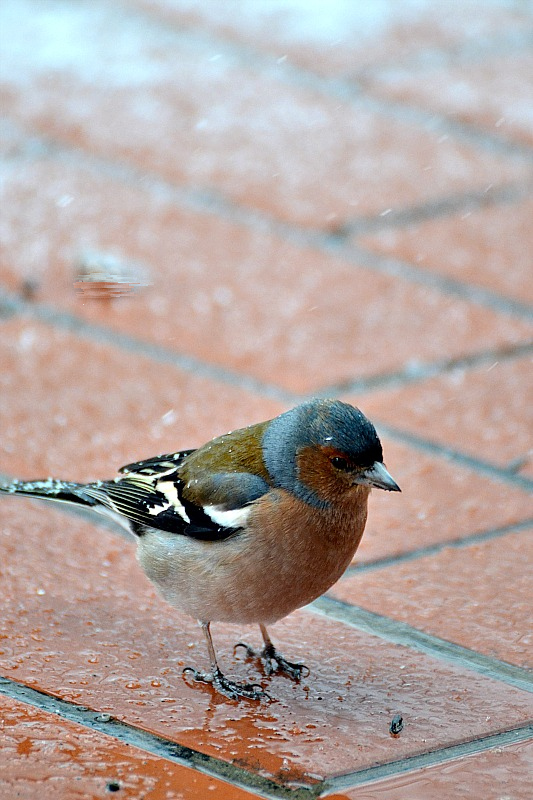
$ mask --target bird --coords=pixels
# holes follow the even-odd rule
[[[137,557],[141,567],[167,603],[198,620],[205,638],[210,664],[208,671],[186,666],[183,672],[197,682],[205,684],[234,701],[272,699],[259,683],[239,683],[221,672],[210,629],[212,621],[259,625],[264,645],[260,653],[245,645],[247,657],[258,657],[267,677],[280,672],[297,682],[309,673],[305,664],[288,661],[274,645],[266,627],[323,595],[341,576],[353,558],[365,529],[369,493],[373,487],[396,492],[402,491],[384,465],[382,446],[374,425],[358,408],[336,399],[313,398],[273,418],[217,437],[200,447],[160,455],[123,466],[114,479],[83,483],[52,479],[13,482],[0,485],[0,492],[80,505],[109,516],[133,534],[137,542]]]

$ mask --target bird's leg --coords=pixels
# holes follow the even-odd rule
[[[251,647],[243,643],[238,643],[235,647],[244,647],[246,651],[246,655],[251,658],[258,657],[264,662],[265,672],[269,676],[275,672],[284,673],[298,682],[305,675],[309,675],[309,669],[305,664],[291,662],[285,659],[275,647],[264,625],[259,625],[264,642],[264,648],[259,654]]]
[[[202,672],[192,667],[187,667],[182,671],[185,673],[191,672],[194,680],[211,684],[220,692],[231,699],[238,700],[242,698],[257,700],[264,698],[270,699],[268,695],[259,684],[241,684],[226,678],[219,668],[211,635],[209,622],[198,620],[205,637],[211,665],[211,673]]]

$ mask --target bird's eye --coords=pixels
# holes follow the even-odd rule
[[[343,471],[348,471],[352,469],[352,465],[347,459],[340,457],[335,456],[331,458],[331,463],[334,468]]]

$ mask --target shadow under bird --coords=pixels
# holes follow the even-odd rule
[[[259,625],[264,643],[260,656],[266,673],[283,672],[298,682],[307,667],[286,660],[273,644],[265,627],[316,599],[338,580],[352,559],[362,537],[367,517],[367,501],[372,487],[393,491],[401,491],[383,464],[382,446],[373,425],[358,408],[336,400],[314,399],[274,418],[218,437],[199,448],[162,455],[122,467],[117,478],[83,484],[59,480],[16,481],[0,487],[0,492],[65,502],[90,508],[112,517],[136,537],[138,562],[165,600],[173,606],[198,619],[205,636],[211,664],[209,673],[187,667],[195,680],[211,684],[230,699],[269,697],[259,684],[241,684],[226,677],[218,665],[209,625],[214,621]]]

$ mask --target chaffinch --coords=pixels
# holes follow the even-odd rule
[[[209,673],[186,667],[195,680],[209,683],[231,699],[269,697],[258,684],[241,684],[227,678],[219,668],[210,632],[210,622],[258,623],[265,643],[260,655],[267,674],[280,671],[299,681],[306,666],[286,660],[273,645],[265,626],[314,600],[333,585],[351,562],[362,536],[367,516],[367,502],[371,487],[401,491],[383,464],[382,446],[372,423],[357,408],[336,400],[314,399],[270,420],[220,436],[199,448],[162,455],[122,467],[118,478],[84,484],[55,480],[16,482],[0,487],[3,492],[44,498],[86,506],[112,517],[137,537],[139,563],[164,598],[172,605],[198,619],[206,639],[211,665]]]

